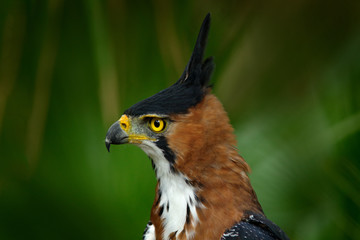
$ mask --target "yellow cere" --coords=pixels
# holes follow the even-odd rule
[[[130,126],[130,124],[128,116],[124,114],[124,116],[123,114],[119,120],[120,126],[123,130],[127,132],[129,130]]]
[[[148,136],[144,135],[131,134],[131,129],[130,131],[131,125],[131,121],[130,121],[128,116],[124,114],[121,117],[119,120],[120,127],[128,134],[129,134],[128,138],[130,143],[139,144],[144,140],[149,140],[154,141],[157,139],[149,138]]]

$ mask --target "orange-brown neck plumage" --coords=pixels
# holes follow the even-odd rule
[[[170,130],[167,138],[170,149],[176,154],[176,160],[174,166],[179,175],[181,174],[187,178],[186,182],[194,188],[196,196],[196,201],[200,204],[195,208],[199,219],[195,224],[190,220],[186,222],[182,234],[174,233],[174,239],[186,239],[186,232],[194,231],[193,239],[219,239],[226,229],[230,228],[234,224],[240,221],[245,211],[250,210],[254,212],[262,212],[261,207],[251,186],[247,174],[250,170],[248,165],[238,154],[236,148],[236,140],[227,115],[218,99],[213,94],[207,94],[199,104],[189,110],[189,114],[170,116],[175,122]],[[159,189],[153,206],[151,219],[155,226],[157,239],[162,239],[163,225],[162,219],[159,214]],[[189,219],[193,216],[190,213]]]

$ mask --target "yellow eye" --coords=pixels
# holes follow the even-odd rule
[[[158,118],[151,118],[150,123],[149,121],[149,126],[151,130],[157,133],[158,133],[164,130],[166,126],[166,122],[162,119]]]

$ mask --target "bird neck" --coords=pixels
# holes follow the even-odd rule
[[[169,129],[170,133],[166,139],[169,147],[176,157],[174,161],[169,161],[160,154],[156,154],[157,158],[153,158],[154,167],[158,180],[157,191],[151,215],[151,219],[156,227],[157,236],[161,235],[165,239],[177,236],[173,239],[220,239],[222,233],[242,218],[244,211],[248,210],[261,213],[262,209],[252,188],[247,174],[250,170],[247,164],[239,155],[235,147],[236,140],[227,115],[222,106],[215,96],[209,94],[204,97],[203,101],[190,110],[188,114],[173,116],[175,123],[173,129]]]

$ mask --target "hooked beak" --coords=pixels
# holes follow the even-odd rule
[[[105,140],[105,144],[108,151],[110,152],[110,145],[113,144],[117,145],[120,144],[124,144],[129,142],[127,133],[120,127],[120,122],[118,121],[116,121],[109,129],[106,136]]]

